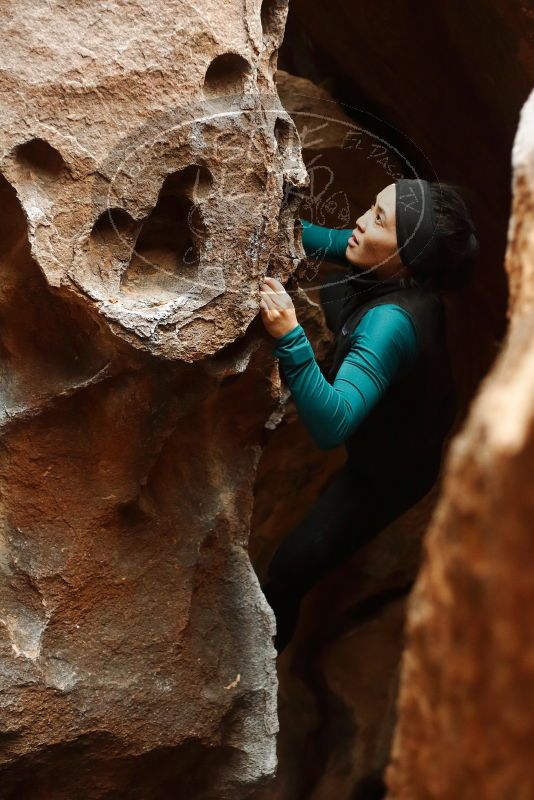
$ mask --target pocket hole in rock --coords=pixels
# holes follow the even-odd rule
[[[43,139],[39,138],[35,138],[16,147],[15,152],[16,157],[20,164],[41,176],[52,177],[58,177],[66,167],[65,162],[60,152]]]
[[[277,269],[277,260],[275,256],[271,255],[264,275],[272,278]]]
[[[207,232],[199,206],[184,194],[179,195],[173,194],[172,181],[166,181],[161,190],[155,207],[144,223],[139,233],[129,265],[121,279],[121,289],[152,295],[157,289],[166,292],[187,291],[197,279],[202,247],[207,237]]]
[[[100,249],[99,258],[106,258],[106,252],[110,259],[121,259],[128,258],[131,252],[136,229],[140,225],[124,209],[112,207],[102,212],[94,224],[91,234],[91,249]]]
[[[203,165],[192,164],[180,170],[169,175],[165,180],[161,189],[160,196],[168,194],[175,195],[184,195],[192,199],[201,199],[207,197],[210,193],[213,187],[213,177],[211,171]]]
[[[233,95],[241,96],[243,94],[246,80],[249,75],[251,70],[250,65],[245,58],[235,53],[226,53],[218,56],[212,61],[206,72],[203,89],[204,93],[206,97],[213,97]]]

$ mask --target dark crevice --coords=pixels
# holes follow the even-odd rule
[[[379,772],[375,772],[366,776],[358,781],[351,795],[350,800],[383,800],[386,796],[387,792],[387,788],[384,780],[384,776]]]
[[[292,121],[282,117],[277,117],[274,127],[274,135],[276,140],[279,153],[282,158],[285,158],[288,153],[293,150],[294,147],[299,144],[297,131]]]

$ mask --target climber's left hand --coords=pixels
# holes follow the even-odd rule
[[[295,309],[292,301],[281,282],[274,277],[266,276],[260,290],[261,297],[260,308],[263,323],[270,335],[276,338],[280,338],[298,325]]]

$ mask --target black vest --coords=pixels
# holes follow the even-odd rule
[[[351,293],[349,303],[345,305],[345,314],[341,311],[336,338],[325,361],[320,364],[323,374],[332,383],[342,362],[350,349],[350,336],[365,312],[375,306],[387,303],[398,304],[410,314],[416,328],[420,347],[417,361],[407,375],[396,380],[362,422],[344,442],[351,465],[356,471],[379,481],[400,480],[432,470],[436,475],[440,462],[443,443],[454,422],[457,407],[456,394],[446,340],[446,319],[443,301],[438,293],[411,283],[408,287],[401,281],[366,282],[357,278],[353,286],[370,286],[363,292]]]

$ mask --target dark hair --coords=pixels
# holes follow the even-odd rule
[[[458,290],[468,285],[472,280],[477,256],[479,252],[479,237],[463,196],[472,197],[471,193],[464,187],[450,183],[431,182],[430,187],[439,245],[442,258],[427,280],[433,290]]]

